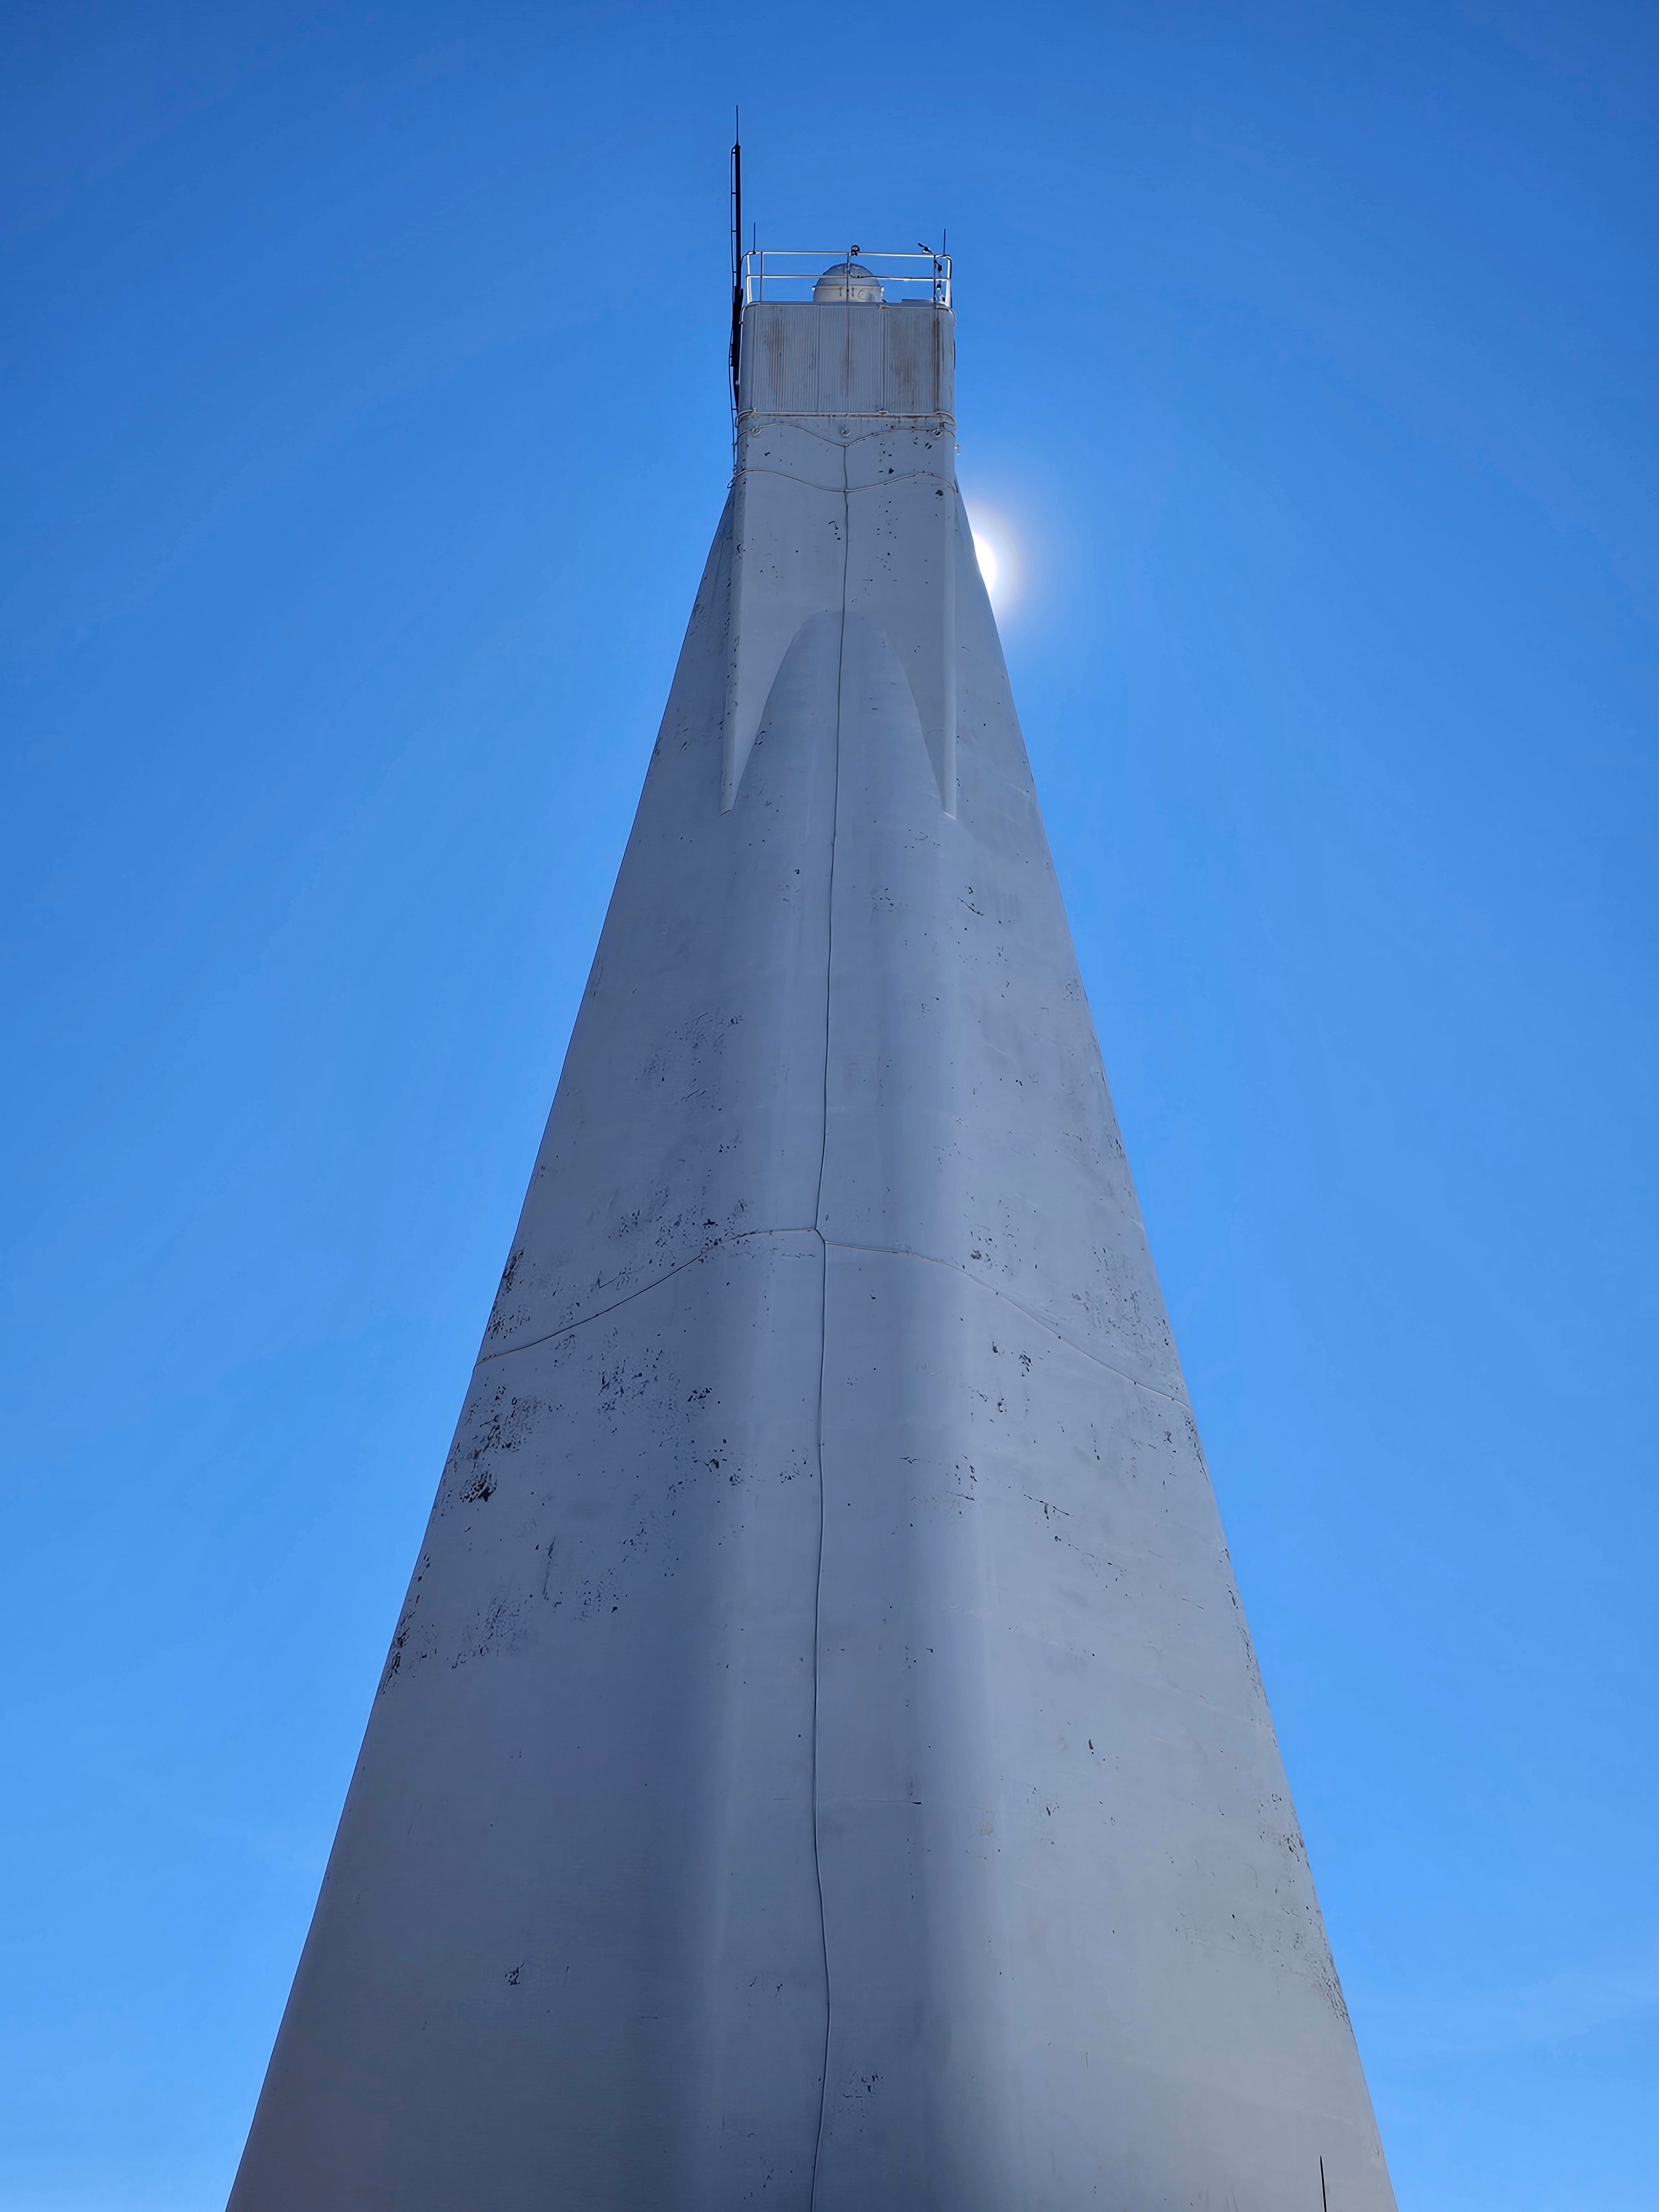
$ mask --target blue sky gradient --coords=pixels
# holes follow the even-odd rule
[[[957,260],[963,480],[1021,573],[1002,613],[1015,688],[1122,1121],[1403,2208],[1410,2212],[1620,2212],[1653,2201],[1659,2171],[1659,1905],[1655,1880],[1656,21],[1650,9],[1472,5],[13,5],[6,13],[0,126],[8,334],[0,589],[7,1255],[3,1356],[7,1661],[0,1832],[0,2203],[15,2212],[207,2212],[222,2203],[290,1976],[387,1639],[551,1094],[728,470],[726,151],[734,99],[762,243],[908,245],[947,225]]]

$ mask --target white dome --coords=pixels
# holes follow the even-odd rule
[[[885,299],[881,285],[866,268],[851,258],[831,265],[816,282],[813,295],[814,303],[844,302],[882,304]]]

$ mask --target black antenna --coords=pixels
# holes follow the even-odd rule
[[[732,319],[729,357],[730,380],[734,422],[738,403],[740,353],[744,300],[741,234],[742,218],[740,112],[734,106],[734,139],[730,158],[732,295]]]
[[[1326,2191],[1326,2182],[1322,2154],[1319,2160],[1319,2166],[1322,2191],[1322,2212],[1328,2212],[1328,2203]]]

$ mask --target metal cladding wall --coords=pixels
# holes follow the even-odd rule
[[[949,367],[947,311],[795,309],[856,335],[836,353],[784,329],[782,382],[748,380],[732,502],[716,537],[526,1206],[392,1650],[234,2193],[233,2212],[721,2212],[761,2203],[811,2212],[1322,2211],[1353,2212],[1387,2212],[1393,2197],[1079,978],[992,617],[957,499],[948,377],[931,415],[860,408],[905,317]],[[826,404],[768,415],[768,390]]]

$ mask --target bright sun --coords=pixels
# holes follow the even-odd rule
[[[999,563],[994,548],[986,538],[975,532],[974,543],[977,562],[988,593],[994,596],[996,591],[999,574]]]

